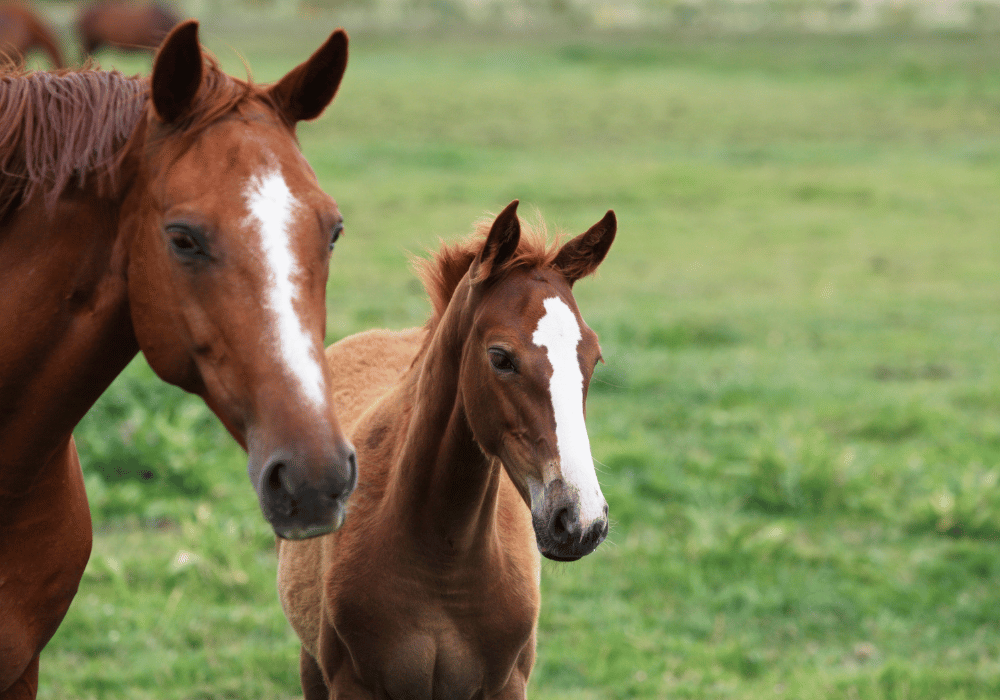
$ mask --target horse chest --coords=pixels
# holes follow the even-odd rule
[[[492,590],[479,593],[456,594],[419,588],[387,595],[377,595],[377,599],[350,597],[335,608],[334,623],[338,637],[345,646],[361,681],[376,698],[384,696],[395,700],[466,700],[492,697],[503,690],[519,658],[531,640],[537,609],[535,600],[513,600]],[[378,593],[379,586],[374,586],[370,593]]]

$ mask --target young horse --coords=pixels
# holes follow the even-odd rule
[[[168,7],[157,3],[141,5],[121,0],[105,0],[80,10],[76,25],[76,29],[81,41],[84,58],[104,45],[127,51],[155,51],[163,39],[181,19]]]
[[[607,507],[597,482],[584,420],[584,404],[591,374],[601,355],[596,335],[581,319],[570,287],[600,264],[616,235],[614,212],[557,251],[521,238],[515,200],[496,218],[484,242],[443,249],[422,271],[435,310],[426,327],[403,332],[368,331],[328,347],[327,362],[336,369],[334,400],[365,465],[343,529],[313,541],[279,543],[278,587],[284,610],[302,643],[300,670],[306,700],[334,698],[522,698],[534,659],[540,573],[538,552],[557,561],[575,560],[593,551],[608,533]]]
[[[330,371],[322,361],[329,254],[343,226],[335,201],[323,192],[295,143],[295,123],[318,116],[333,98],[347,63],[347,37],[339,29],[305,62],[268,88],[227,77],[200,49],[195,21],[180,25],[164,42],[149,79],[95,71],[0,75],[0,299],[0,546],[0,699],[35,697],[39,653],[56,630],[79,584],[91,547],[90,517],[71,431],[91,405],[140,349],[160,377],[202,397],[249,454],[248,469],[265,515],[281,537],[315,537],[339,525],[356,477],[355,452],[342,433],[329,400]]]
[[[41,17],[26,5],[17,3],[0,7],[0,55],[16,62],[22,60],[31,49],[37,48],[46,53],[55,68],[63,68],[63,58],[54,34]]]

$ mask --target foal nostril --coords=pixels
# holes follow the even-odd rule
[[[569,507],[559,508],[550,521],[550,533],[554,540],[559,543],[564,543],[568,541],[574,529],[574,521]]]

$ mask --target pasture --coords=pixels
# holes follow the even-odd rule
[[[302,149],[345,216],[346,234],[336,248],[328,292],[328,340],[376,326],[400,328],[423,323],[429,308],[406,258],[471,231],[473,221],[519,197],[522,215],[537,206],[552,231],[580,232],[613,207],[619,218],[619,236],[599,274],[574,288],[582,314],[600,336],[605,359],[589,395],[588,426],[613,524],[607,543],[578,563],[544,565],[538,657],[528,694],[535,700],[629,698],[851,698],[897,700],[994,697],[1000,692],[1000,250],[1000,37],[992,34],[745,35],[722,37],[613,32],[479,35],[466,30],[400,34],[351,30],[351,59],[337,99],[318,122],[299,127]],[[244,456],[201,402],[159,382],[141,359],[132,364],[75,431],[95,520],[95,548],[76,601],[42,658],[40,698],[298,698],[298,645],[276,599],[273,539],[246,476]],[[305,58],[337,23],[326,15],[255,27],[205,20],[202,37],[231,73],[241,74],[240,50],[259,81],[271,81]],[[145,59],[105,56],[102,63],[146,71]]]

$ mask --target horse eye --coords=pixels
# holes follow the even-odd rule
[[[491,348],[488,353],[491,365],[497,371],[501,373],[512,373],[517,370],[510,356],[504,351],[497,348]]]
[[[199,233],[189,226],[181,224],[171,224],[166,227],[169,243],[173,251],[180,256],[187,259],[209,258],[203,237]]]
[[[331,233],[329,245],[329,250],[332,252],[334,249],[335,245],[342,233],[344,228],[342,222],[338,222],[334,227]]]

